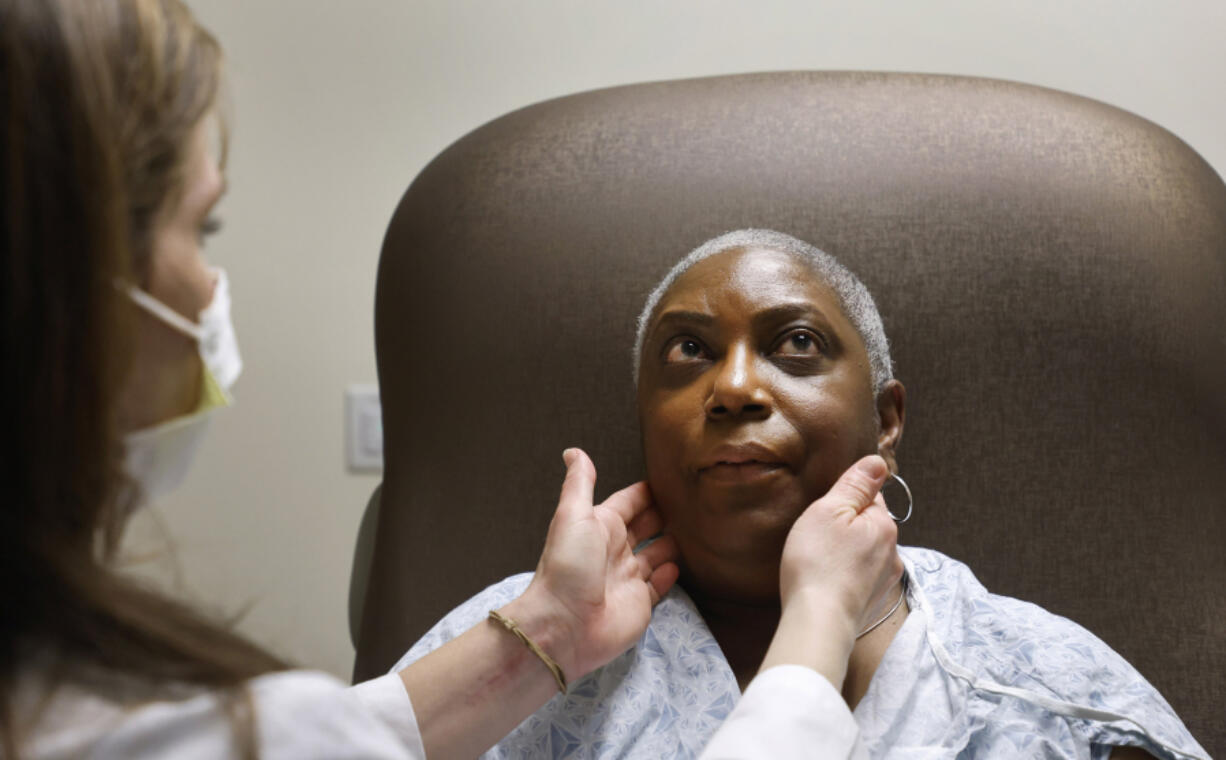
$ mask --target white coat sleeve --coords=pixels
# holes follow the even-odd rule
[[[425,754],[409,697],[400,677],[395,673],[350,688],[327,674],[305,671],[290,671],[258,677],[247,683],[254,709],[260,760],[333,760],[340,757],[368,760],[424,760]],[[95,760],[149,760],[173,757],[177,760],[210,760],[237,756],[233,726],[217,694],[208,692],[183,700],[147,703],[137,708],[118,711],[94,709],[81,700],[72,706],[62,729],[41,737],[30,756],[37,758],[89,757]]]
[[[828,680],[812,669],[797,665],[779,665],[758,674],[747,688],[741,699],[700,756],[700,760],[785,760],[820,757],[830,760],[867,760],[867,753],[861,742],[859,729],[846,703]]]
[[[294,683],[277,684],[271,688],[264,688],[257,678],[253,685],[263,758],[386,758],[390,760],[424,760],[425,752],[408,693],[399,675],[394,673],[345,689],[324,675],[319,679],[324,682],[313,688],[304,682],[309,674],[299,674]]]

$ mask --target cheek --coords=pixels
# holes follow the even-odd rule
[[[673,507],[684,500],[683,496],[686,485],[685,454],[688,442],[693,438],[694,421],[685,400],[673,397],[659,400],[644,407],[640,414],[641,426],[643,434],[643,450],[648,482],[651,487],[655,501],[665,518],[670,520],[675,517]]]
[[[664,494],[672,491],[679,479],[680,471],[679,442],[681,438],[676,429],[662,422],[659,418],[645,419],[643,426],[643,451],[648,481],[659,500]]]
[[[199,313],[211,302],[214,278],[201,254],[196,229],[181,229],[181,225],[168,225],[155,232],[150,267],[149,288],[150,294],[187,318],[197,320]]]
[[[657,393],[643,406],[640,415],[644,438],[644,448],[649,457],[659,456],[677,458],[681,455],[680,445],[693,437],[696,431],[700,433],[705,419],[701,401],[696,399],[696,394],[689,392]]]
[[[810,502],[824,495],[846,470],[860,458],[876,451],[875,407],[860,394],[810,394],[784,395],[782,407],[803,442],[806,454],[803,476],[805,499]]]

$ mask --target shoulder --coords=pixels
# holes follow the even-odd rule
[[[928,618],[930,634],[935,634],[951,654],[963,653],[976,658],[988,658],[1004,667],[1023,663],[1047,662],[1053,652],[1043,647],[1057,647],[1061,658],[1082,664],[1101,658],[1125,664],[1108,646],[1083,627],[1068,619],[1049,612],[1035,604],[989,592],[965,564],[933,550],[907,547],[902,552],[912,586],[913,606],[919,606]]]
[[[909,590],[911,606],[925,616],[929,649],[944,672],[969,686],[972,693],[1007,706],[1065,716],[1089,744],[1132,744],[1138,728],[1154,745],[1155,755],[1200,757],[1203,753],[1164,698],[1127,661],[1086,628],[1031,603],[988,592],[966,565],[933,550],[907,547],[901,551],[913,587]]]
[[[1053,696],[1077,695],[1090,679],[1109,689],[1120,677],[1130,681],[1139,676],[1116,652],[1082,626],[1031,603],[987,591],[966,565],[933,550],[908,548],[903,553],[912,584],[913,603],[927,618],[929,636],[951,659],[981,677],[1010,684],[1040,688]]]
[[[533,573],[519,573],[491,585],[459,605],[441,619],[416,642],[392,668],[392,672],[400,670],[468,630],[488,616],[489,611],[505,605],[520,596],[527,588],[533,577]]]

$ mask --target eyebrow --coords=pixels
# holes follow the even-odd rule
[[[831,323],[822,309],[813,303],[806,301],[794,301],[769,307],[755,314],[753,320],[755,324],[780,322],[801,317],[815,318],[830,327]]]
[[[766,307],[752,316],[753,325],[773,324],[800,318],[807,318],[818,322],[829,331],[833,332],[833,324],[820,307],[808,301],[792,301]],[[716,322],[717,316],[711,313],[680,309],[672,309],[659,315],[648,335],[648,339],[652,339],[662,330],[672,325],[692,325],[705,328]]]
[[[710,313],[680,309],[671,309],[658,315],[650,326],[649,330],[644,334],[643,343],[644,347],[655,342],[661,332],[666,330],[673,326],[679,327],[686,326],[707,327],[714,323],[716,317]]]

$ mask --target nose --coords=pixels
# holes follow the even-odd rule
[[[708,420],[718,420],[734,418],[763,419],[769,416],[773,409],[773,403],[767,382],[763,376],[756,353],[749,345],[737,344],[729,348],[727,353],[714,369],[713,384],[704,406]]]

